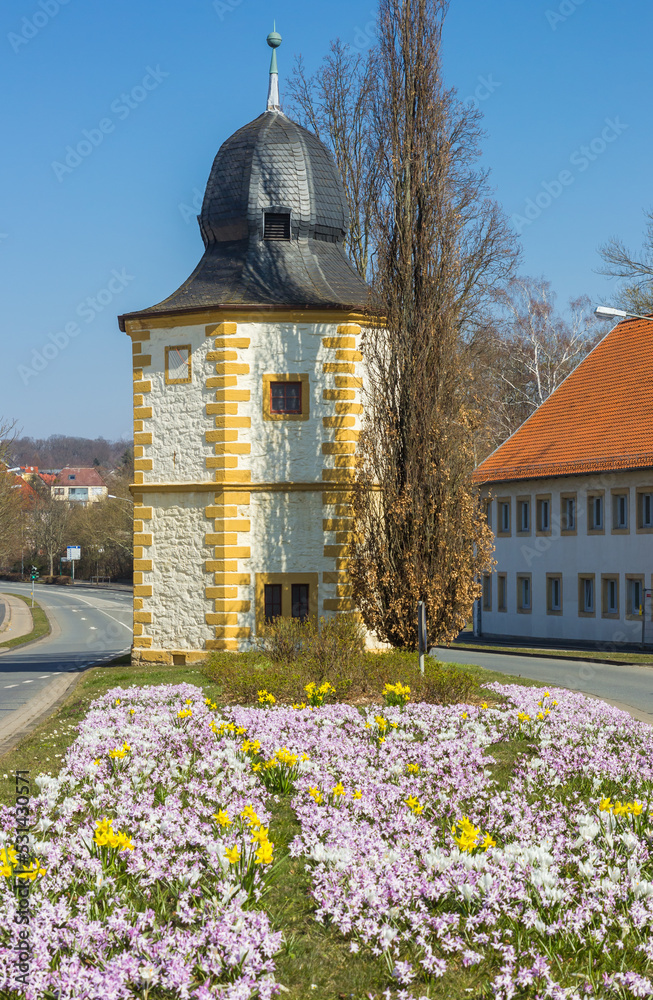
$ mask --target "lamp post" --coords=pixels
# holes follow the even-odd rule
[[[619,319],[632,318],[636,318],[653,322],[653,316],[649,316],[638,314],[624,310],[609,306],[602,306],[598,305],[594,311],[595,315],[602,319],[614,318]]]
[[[115,495],[107,494],[107,498],[116,499],[129,503],[133,505],[134,505],[134,502],[127,498],[125,498],[119,497]]]

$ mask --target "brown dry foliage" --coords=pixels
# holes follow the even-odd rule
[[[492,286],[508,278],[516,258],[514,238],[500,209],[488,194],[487,175],[476,167],[481,134],[478,112],[460,104],[454,92],[443,87],[440,60],[441,33],[448,4],[442,0],[381,0],[379,18],[378,88],[374,122],[380,166],[375,285],[377,315],[383,315],[384,323],[367,331],[363,349],[368,377],[364,428],[358,452],[357,480],[353,493],[355,528],[351,567],[354,598],[368,629],[395,647],[416,648],[416,602],[426,601],[431,641],[449,642],[468,620],[479,591],[478,576],[491,565],[492,540],[470,479],[474,464],[473,437],[478,415],[469,401],[470,364],[464,335],[472,319],[490,299]]]

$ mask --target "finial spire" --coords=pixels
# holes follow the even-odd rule
[[[281,35],[276,32],[276,22],[274,22],[273,30],[267,37],[267,43],[272,49],[270,68],[269,85],[267,105],[267,111],[280,111],[277,59],[276,56],[276,50],[282,41]]]

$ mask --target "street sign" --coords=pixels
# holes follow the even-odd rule
[[[79,560],[81,557],[81,546],[67,546],[67,561]]]

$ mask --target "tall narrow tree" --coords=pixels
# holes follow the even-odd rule
[[[354,598],[366,624],[381,639],[400,647],[416,645],[416,601],[426,600],[431,638],[447,642],[466,623],[479,590],[478,574],[491,563],[492,539],[470,483],[473,466],[472,431],[476,416],[469,404],[466,336],[496,284],[508,279],[516,258],[514,238],[498,206],[489,195],[487,174],[477,167],[481,134],[479,112],[462,104],[442,80],[441,34],[448,5],[446,0],[380,0],[375,119],[375,136],[379,165],[376,227],[378,245],[375,271],[376,311],[384,319],[367,332],[363,349],[368,373],[365,428],[360,441],[357,481],[353,492],[354,520],[351,569]]]

